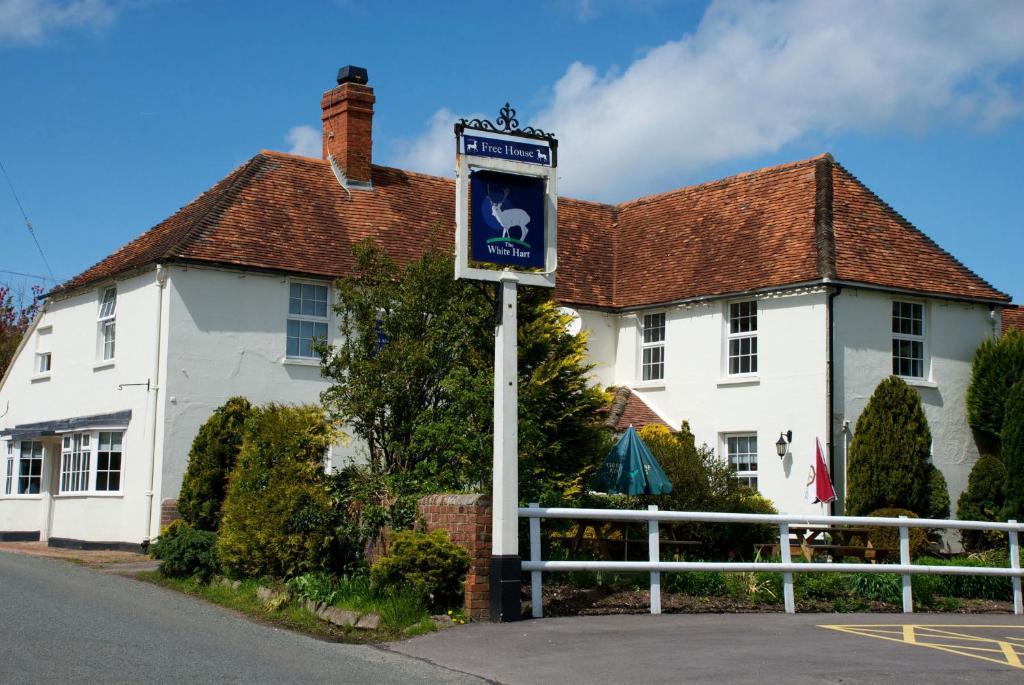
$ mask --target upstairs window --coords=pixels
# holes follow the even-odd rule
[[[925,365],[924,322],[924,305],[919,303],[893,301],[892,306],[892,373],[898,376],[914,378],[923,378]]]
[[[52,368],[52,325],[38,328],[36,339],[36,364],[35,373],[38,375],[44,375],[49,374]]]
[[[756,374],[758,370],[758,353],[757,346],[758,338],[757,301],[751,301],[729,303],[727,342],[728,356],[728,375]]]
[[[328,286],[294,282],[289,284],[289,304],[287,322],[287,334],[286,353],[288,357],[301,358],[318,358],[318,354],[314,351],[314,340],[327,340],[329,323],[328,312]]]
[[[743,435],[731,435],[726,438],[726,445],[729,464],[737,480],[756,490],[758,482],[757,438],[756,434],[747,434]]]
[[[645,381],[664,380],[665,352],[664,345],[666,328],[665,323],[665,313],[643,314],[641,348],[642,352],[641,379]]]
[[[6,495],[35,495],[41,492],[43,450],[42,443],[37,441],[24,441],[15,446],[14,442],[8,442],[4,484],[2,492]]]
[[[114,360],[115,352],[116,322],[115,323],[117,296],[116,287],[108,287],[103,291],[99,306],[98,323],[98,338],[99,356],[102,361]]]

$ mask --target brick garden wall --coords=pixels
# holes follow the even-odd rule
[[[465,584],[465,609],[470,618],[487,620],[489,616],[489,597],[488,582],[491,547],[492,505],[490,495],[429,495],[418,500],[419,518],[423,520],[428,531],[439,529],[447,531],[452,541],[466,548],[470,555],[470,567]]]
[[[161,500],[161,511],[160,526],[161,530],[175,520],[182,518],[178,512],[177,499],[168,499]]]

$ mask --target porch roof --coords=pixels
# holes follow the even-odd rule
[[[16,441],[35,438],[54,436],[65,432],[93,428],[123,428],[129,425],[132,414],[131,409],[108,413],[43,421],[16,425],[10,428],[0,429],[0,438]]]

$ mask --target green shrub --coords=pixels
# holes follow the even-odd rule
[[[938,597],[944,594],[943,577],[936,575],[929,575],[917,574],[911,576],[912,597],[915,605],[930,606],[934,605],[938,601]]]
[[[865,526],[869,530],[867,538],[876,549],[885,550],[889,559],[897,562],[900,558],[900,535],[898,527],[880,526]],[[930,545],[925,528],[909,528],[910,558],[912,559],[930,550]],[[896,508],[884,508],[869,512],[868,517],[897,518],[904,516],[911,518],[919,518],[915,513],[909,510]],[[854,535],[852,544],[861,545],[866,542],[858,535]]]
[[[938,580],[933,593],[945,597],[953,597],[965,599],[1012,600],[1012,588],[1010,579],[1004,577],[986,576],[938,575],[932,577]],[[1008,566],[1008,557],[1004,554],[989,553],[979,558],[969,558],[947,559],[928,557],[916,558],[914,564],[933,566],[972,566],[976,567],[987,566],[1004,567]],[[914,585],[914,592],[917,593],[917,585]]]
[[[852,573],[851,590],[854,595],[865,600],[897,604],[901,602],[902,594],[902,583],[900,575],[885,573]]]
[[[676,434],[661,426],[646,426],[639,431],[639,435],[662,466],[674,486],[670,494],[647,498],[664,510],[776,514],[776,510],[771,502],[736,479],[729,465],[716,457],[713,450],[704,445],[698,447],[686,421]],[[755,544],[774,541],[778,530],[772,526],[758,526],[746,524],[694,523],[673,526],[676,538],[695,540],[701,542],[700,553],[710,559],[753,559]]]
[[[232,397],[225,404],[218,408],[202,426],[192,444],[178,502],[178,510],[184,520],[196,528],[203,530],[216,531],[219,521],[229,475],[236,461],[243,437],[245,421],[251,412],[250,402],[242,397]]]
[[[993,521],[1002,520],[1004,505],[1007,471],[1002,461],[995,456],[983,455],[972,468],[969,476],[967,488],[958,499],[957,518],[962,520]],[[1006,545],[1006,534],[996,531],[960,530],[960,536],[965,549],[976,552]]]
[[[875,509],[896,507],[908,509],[920,515],[929,512],[929,457],[931,434],[917,392],[896,376],[890,376],[878,385],[858,419],[849,455],[846,513],[852,516],[861,516]]]
[[[687,571],[689,572],[662,574],[662,582],[666,592],[683,594],[694,597],[723,597],[730,594],[724,573],[715,571]]]
[[[931,465],[929,479],[929,491],[928,510],[926,513],[926,518],[939,519],[948,519],[950,514],[950,497],[947,483],[942,472],[937,468]]]
[[[851,593],[850,587],[851,579],[847,574],[833,573],[796,573],[794,577],[794,596],[798,599],[809,599],[833,601],[848,597]]]
[[[1006,398],[1004,417],[1001,434],[1001,445],[1002,459],[1007,471],[1005,505],[1002,518],[1024,521],[1024,380],[1017,382],[1010,390]]]
[[[323,470],[323,456],[336,435],[317,406],[284,406],[271,404],[254,410],[246,423],[245,435],[236,465],[231,474],[218,539],[218,548],[225,569],[233,575],[248,577],[267,576],[285,578],[330,567],[339,554],[336,533],[336,519],[328,479]]]
[[[976,351],[972,363],[971,379],[966,398],[969,425],[975,430],[979,440],[979,447],[984,454],[998,455],[1000,435],[1003,426],[1005,403],[1010,388],[1024,377],[1024,332],[1011,329],[999,339],[991,338],[984,340]]]
[[[198,530],[181,520],[173,522],[163,530],[160,536],[149,548],[149,552],[152,557],[160,560],[159,572],[165,577],[195,577],[205,582],[209,580],[220,568],[216,547],[216,535],[210,531]]]
[[[393,534],[389,553],[371,567],[371,579],[374,589],[383,592],[415,591],[430,607],[437,609],[458,606],[461,601],[464,579],[470,564],[469,555],[465,549],[451,542],[444,530],[436,530],[428,534],[414,531],[401,531]]]

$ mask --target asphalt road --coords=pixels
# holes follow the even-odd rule
[[[1008,615],[880,614],[752,614],[710,615],[641,615],[543,619],[503,625],[485,624],[434,634],[390,645],[391,649],[506,684],[543,683],[598,685],[628,683],[697,683],[771,685],[797,685],[825,683],[923,685],[966,683],[992,685],[1024,682],[1024,671],[1019,666],[1024,650],[1024,620]]]
[[[898,614],[782,614],[615,616],[531,620],[513,624],[472,624],[379,648],[329,643],[254,623],[227,610],[141,582],[58,561],[0,552],[0,683],[70,682],[195,683],[388,683],[617,684],[622,683],[851,684],[1021,683],[1024,679],[1024,619],[1008,615]]]
[[[251,622],[224,609],[141,582],[80,567],[63,561],[0,553],[0,683],[76,682],[107,683],[115,682],[192,684],[197,683],[480,683],[480,679],[373,647],[328,643]]]

